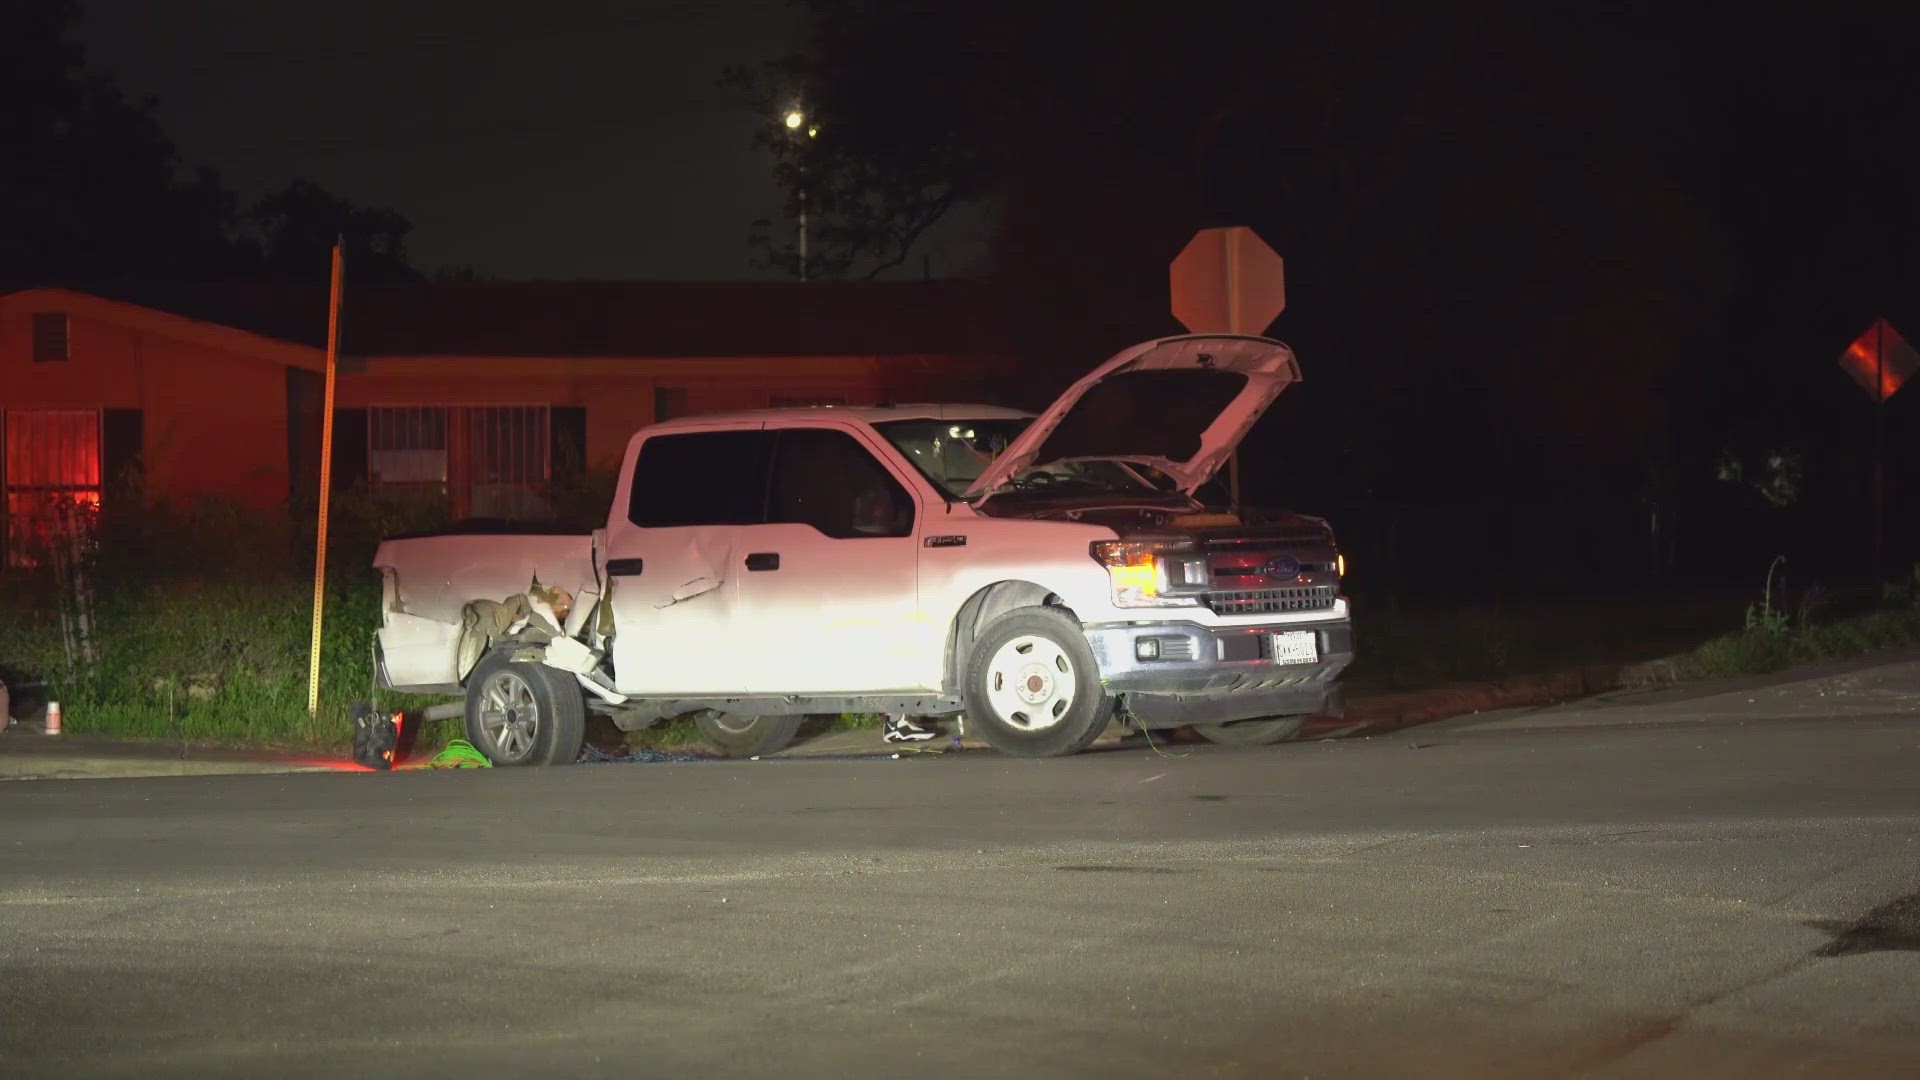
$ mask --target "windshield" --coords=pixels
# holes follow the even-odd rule
[[[1027,418],[1011,419],[965,420],[915,419],[877,423],[874,427],[933,483],[952,498],[960,498],[985,469],[1032,421]],[[1024,471],[1012,479],[1011,488],[1025,493],[1055,491],[1065,494],[1154,494],[1160,491],[1123,465],[1106,461],[1069,461]]]

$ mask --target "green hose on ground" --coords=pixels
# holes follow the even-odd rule
[[[426,762],[404,767],[410,769],[489,768],[493,767],[490,761],[470,743],[463,739],[454,739],[442,750]]]

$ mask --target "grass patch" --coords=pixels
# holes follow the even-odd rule
[[[104,575],[95,591],[85,652],[63,632],[62,618],[74,615],[51,580],[11,576],[0,593],[9,617],[0,624],[0,654],[23,707],[58,699],[66,729],[78,734],[266,746],[338,747],[351,741],[349,709],[369,695],[372,680],[371,647],[380,594],[377,578],[365,572],[329,586],[322,639],[319,710],[307,713],[312,606],[312,583],[285,572],[169,575],[140,579],[124,574]],[[422,706],[424,701],[386,694],[382,701],[401,708]]]
[[[1920,609],[1908,608],[1875,611],[1836,620],[1828,624],[1789,628],[1752,627],[1709,640],[1683,659],[1683,666],[1692,673],[1707,677],[1727,677],[1768,673],[1798,662],[1851,658],[1920,644]]]
[[[1789,615],[1784,602],[1784,588],[1776,593],[1775,574],[1785,560],[1779,556],[1769,567],[1765,589],[1760,600],[1747,606],[1743,630],[1708,640],[1681,662],[1694,673],[1714,678],[1767,673],[1797,662],[1850,658],[1920,644],[1920,566],[1915,566],[1906,579],[1883,583],[1877,605],[1849,615],[1816,622],[1813,616],[1827,603],[1814,589],[1802,599],[1797,620]]]
[[[351,743],[350,709],[372,691],[371,644],[379,619],[380,584],[376,575],[365,571],[331,577],[323,629],[319,710],[306,713],[312,606],[312,582],[292,573],[232,572],[153,575],[113,575],[97,589],[91,612],[91,665],[79,658],[69,666],[61,615],[71,616],[50,579],[15,575],[0,579],[0,605],[11,617],[0,621],[0,676],[14,688],[15,715],[27,715],[47,700],[61,701],[65,729],[76,734],[265,747],[343,748]],[[672,749],[699,745],[703,739],[691,719],[682,719],[623,736],[605,736],[637,748]],[[458,718],[417,728],[414,752],[431,752],[466,734]],[[382,707],[416,712],[440,699],[381,692]],[[832,723],[832,730],[875,728],[883,719],[879,715],[853,714]]]

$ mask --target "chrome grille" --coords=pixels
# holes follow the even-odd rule
[[[1262,590],[1213,592],[1206,595],[1206,602],[1209,608],[1218,614],[1227,615],[1262,614],[1325,609],[1334,606],[1336,598],[1336,586],[1329,584],[1322,584]]]
[[[1237,565],[1226,560],[1218,560],[1210,566],[1210,572],[1214,580],[1224,584],[1236,581],[1268,581],[1263,558],[1251,565]],[[1321,559],[1300,559],[1300,573],[1331,572],[1337,569],[1337,564],[1333,561]]]
[[[1295,526],[1291,527],[1270,527],[1261,529],[1257,536],[1242,538],[1219,538],[1208,540],[1205,545],[1209,551],[1226,552],[1245,548],[1277,545],[1298,546],[1333,546],[1333,536],[1330,529],[1320,526]]]

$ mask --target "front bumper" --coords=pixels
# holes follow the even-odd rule
[[[1099,624],[1084,627],[1108,691],[1122,695],[1125,708],[1144,727],[1161,728],[1303,714],[1337,715],[1343,710],[1338,678],[1354,658],[1351,621],[1342,619],[1211,628],[1190,622]],[[1311,663],[1276,663],[1272,653],[1272,635],[1288,631],[1310,631],[1316,635],[1318,661]]]

